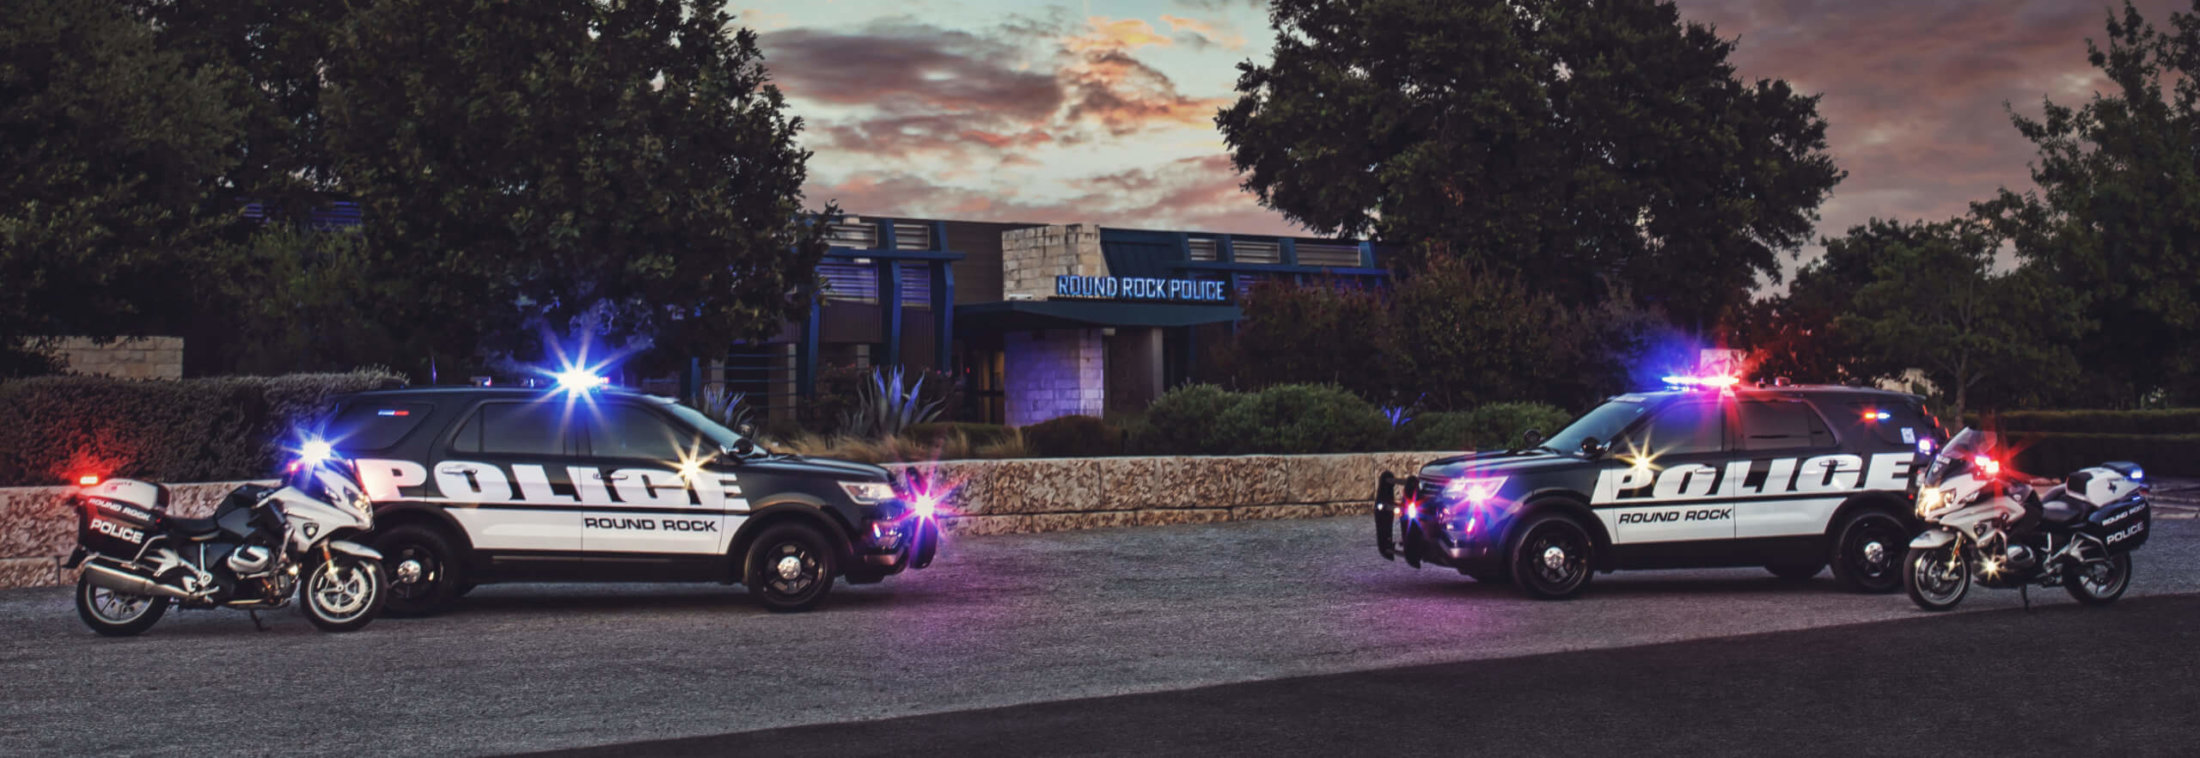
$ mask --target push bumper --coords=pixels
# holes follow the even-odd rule
[[[1419,569],[1424,563],[1455,568],[1464,573],[1490,572],[1503,565],[1502,547],[1479,535],[1463,536],[1448,533],[1443,524],[1441,510],[1421,488],[1420,479],[1412,477],[1400,478],[1386,471],[1380,477],[1373,510],[1378,551],[1386,560],[1402,559],[1409,565]]]
[[[923,569],[928,567],[937,556],[941,541],[940,527],[936,519],[914,514],[904,514],[895,518],[868,522],[863,529],[857,548],[857,562],[863,572],[882,576],[898,573],[905,569]]]

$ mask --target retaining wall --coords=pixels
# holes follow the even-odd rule
[[[982,535],[1250,520],[1325,517],[1366,513],[1378,475],[1385,469],[1405,475],[1447,452],[1281,456],[1141,457],[947,461],[938,463],[888,466],[900,475],[931,479],[955,487],[942,523],[951,534]],[[59,567],[74,546],[76,518],[68,503],[69,487],[0,488],[0,588],[69,584],[76,578]],[[173,514],[203,518],[239,482],[170,484]]]

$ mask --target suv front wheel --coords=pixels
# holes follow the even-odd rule
[[[1594,565],[1594,544],[1587,530],[1575,519],[1562,515],[1546,515],[1533,520],[1523,526],[1510,551],[1510,573],[1515,583],[1525,593],[1538,599],[1565,599],[1579,594],[1589,584]]]
[[[752,544],[746,562],[744,581],[753,596],[769,610],[776,612],[797,612],[812,609],[831,591],[837,568],[831,541],[814,527],[792,523],[772,526],[760,534]]]
[[[443,530],[418,524],[407,524],[379,533],[373,540],[375,548],[384,556],[383,571],[388,587],[387,600],[382,612],[399,617],[430,615],[444,610],[469,588],[452,541]]]

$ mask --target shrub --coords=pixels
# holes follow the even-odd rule
[[[2013,465],[2017,470],[2036,476],[2061,478],[2076,470],[2110,461],[2132,461],[2140,464],[2152,478],[2163,476],[2200,476],[2200,435],[2074,434],[2049,434],[2016,432],[2010,434],[2010,448],[2018,451]]]
[[[1216,434],[1235,451],[1257,453],[1315,453],[1355,452],[1379,449],[1390,434],[1390,424],[1381,411],[1367,401],[1336,385],[1277,385],[1255,393],[1227,409],[1216,424]]]
[[[932,422],[913,425],[905,431],[903,436],[919,442],[937,444],[956,434],[960,434],[972,448],[980,448],[1001,443],[1009,439],[1014,434],[1014,428],[1004,425],[969,422]]]
[[[1120,429],[1097,417],[1081,415],[1069,415],[1020,428],[1023,443],[1035,457],[1087,457],[1117,455],[1124,453],[1124,436]]]
[[[1142,434],[1136,445],[1141,452],[1159,454],[1216,454],[1228,451],[1225,440],[1216,434],[1221,417],[1245,397],[1214,386],[1201,384],[1183,386],[1167,391],[1149,407],[1145,414]]]
[[[2200,408],[2134,411],[2100,410],[2052,410],[2003,412],[1992,419],[2003,432],[2031,431],[2065,433],[2114,434],[2200,434]],[[1976,426],[1980,421],[1978,414],[1965,414],[1965,425]]]
[[[844,412],[839,424],[841,434],[880,439],[898,436],[908,427],[937,420],[948,398],[935,393],[929,402],[921,395],[925,382],[924,373],[920,373],[912,383],[905,383],[907,376],[903,368],[896,366],[890,370],[883,368],[874,369],[868,381],[864,384],[857,403]]]
[[[1507,402],[1490,404],[1475,409],[1469,413],[1471,441],[1474,447],[1483,449],[1509,447],[1520,444],[1522,433],[1530,429],[1536,429],[1546,436],[1552,435],[1572,420],[1572,416],[1555,407],[1539,403]]]
[[[1473,420],[1470,411],[1424,413],[1394,430],[1391,445],[1394,449],[1418,451],[1471,450],[1474,446]]]
[[[87,473],[165,481],[198,481],[255,478],[274,473],[280,449],[294,428],[309,426],[328,411],[335,395],[403,385],[402,377],[383,370],[362,370],[349,373],[169,380],[131,380],[83,376],[44,377],[0,383],[0,416],[11,420],[0,428],[0,485],[58,484]]]
[[[848,433],[843,427],[845,419],[859,412],[867,394],[872,391],[877,369],[865,366],[845,365],[829,365],[820,368],[816,381],[815,395],[805,399],[797,408],[798,421],[804,430],[825,434]],[[916,403],[921,407],[936,404],[940,414],[936,421],[953,420],[961,408],[960,386],[955,378],[937,371],[925,370],[908,374],[904,381],[917,385]]]

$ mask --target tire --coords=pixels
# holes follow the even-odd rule
[[[1953,542],[1939,548],[1911,548],[1906,551],[1902,574],[1903,584],[1911,600],[1922,609],[1935,612],[1942,612],[1954,609],[1965,596],[1971,584],[1970,568],[1960,555],[1960,544]],[[1956,564],[1952,571],[1948,567],[1951,561]]]
[[[2073,598],[2086,605],[2101,606],[2113,603],[2128,589],[2132,572],[2132,560],[2129,552],[2112,556],[2106,564],[2068,568],[2064,578],[2064,587]]]
[[[384,556],[383,574],[387,582],[385,612],[395,617],[414,617],[432,615],[446,610],[473,585],[466,581],[460,553],[454,546],[455,542],[444,529],[409,523],[380,533],[373,539],[374,547]]]
[[[336,633],[351,632],[364,628],[380,615],[390,594],[382,562],[338,554],[332,561],[316,561],[309,565],[300,580],[300,605],[307,618],[322,631]]]
[[[821,602],[830,591],[837,572],[836,558],[829,538],[814,527],[792,523],[770,526],[755,539],[746,558],[744,581],[752,595],[767,609],[774,612],[797,612],[809,610]]]
[[[1824,562],[1805,564],[1773,564],[1766,566],[1767,570],[1775,576],[1784,581],[1796,583],[1806,582],[1816,577],[1826,566]]]
[[[1580,594],[1590,581],[1594,568],[1594,543],[1587,529],[1570,516],[1546,515],[1528,522],[1521,528],[1510,549],[1509,571],[1516,587],[1532,598],[1551,600],[1571,598]]]
[[[1904,587],[1903,552],[1911,536],[1908,526],[1898,517],[1886,511],[1873,509],[1857,512],[1844,521],[1835,538],[1829,560],[1835,579],[1844,589],[1867,594],[1880,594],[1893,592]]]
[[[80,578],[75,595],[77,611],[83,623],[100,635],[112,637],[135,636],[148,630],[160,620],[170,603],[169,598],[127,595],[94,585],[86,578]]]

